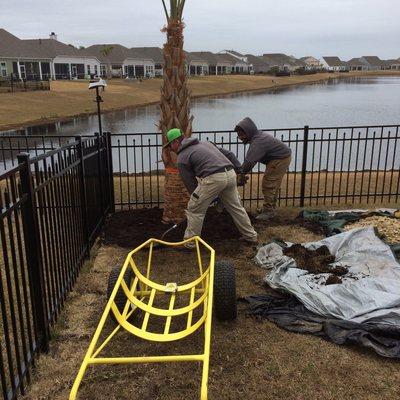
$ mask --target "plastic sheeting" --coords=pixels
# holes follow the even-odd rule
[[[265,281],[273,288],[283,290],[295,296],[309,311],[326,317],[361,323],[367,322],[372,324],[400,326],[400,266],[397,262],[389,246],[384,243],[376,236],[372,227],[354,229],[319,241],[304,244],[306,248],[314,249],[326,245],[335,259],[333,266],[339,265],[348,267],[349,273],[342,278],[342,284],[324,285],[329,274],[312,274],[305,270],[297,268],[295,260],[284,255],[281,247],[275,243],[268,244],[260,248],[255,258],[257,264],[269,269]]]

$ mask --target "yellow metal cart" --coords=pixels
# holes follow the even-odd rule
[[[150,239],[129,253],[122,268],[118,267],[111,273],[109,283],[109,299],[84,359],[72,388],[69,399],[75,400],[87,367],[100,364],[174,362],[187,362],[194,361],[203,363],[201,390],[201,400],[207,400],[207,387],[209,367],[211,328],[213,305],[217,318],[224,320],[231,320],[236,318],[236,292],[234,268],[227,262],[215,263],[215,250],[199,237],[195,237],[185,241],[176,243],[165,242],[157,239]],[[204,351],[200,354],[191,354],[163,356],[128,357],[99,357],[102,352],[121,328],[135,336],[149,341],[162,342],[168,342],[182,339],[196,332],[204,325]],[[173,282],[163,284],[155,283],[149,279],[151,270],[154,247],[164,246],[177,247],[191,242],[195,244],[196,261],[200,275],[192,282],[179,286]],[[137,253],[144,249],[148,250],[146,276],[140,272],[134,258]],[[112,318],[117,322],[117,326],[102,343],[98,342],[108,317]],[[148,321],[153,316],[165,318],[164,332],[160,333],[152,331]],[[186,316],[186,323],[184,328],[177,331],[170,332],[172,318]],[[169,296],[165,308],[153,306],[157,295]],[[144,315],[139,327],[129,321],[132,314],[139,311]],[[177,297],[185,294],[189,299],[184,307],[175,308]],[[203,267],[202,252],[208,252],[209,265]]]

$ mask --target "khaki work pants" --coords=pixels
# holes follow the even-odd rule
[[[185,239],[195,236],[201,236],[202,227],[206,212],[210,205],[218,196],[225,208],[232,217],[236,226],[243,237],[250,239],[257,239],[257,234],[251,224],[249,217],[241,203],[236,182],[236,174],[233,169],[228,171],[213,174],[207,177],[199,179],[199,183],[196,189],[191,195],[186,212],[187,220],[187,228],[184,235]]]
[[[265,212],[272,211],[276,208],[277,199],[282,180],[289,167],[291,160],[291,156],[283,159],[278,159],[272,160],[266,164],[266,167],[262,182],[262,190],[264,198],[264,203],[263,207]]]

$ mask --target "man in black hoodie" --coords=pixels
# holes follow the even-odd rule
[[[219,198],[225,208],[233,218],[235,224],[242,236],[241,240],[251,243],[257,243],[258,236],[251,224],[249,217],[241,203],[237,188],[235,168],[240,168],[240,163],[234,154],[225,149],[217,147],[210,142],[202,142],[195,138],[185,138],[178,129],[172,129],[167,134],[167,146],[177,154],[177,163],[180,175],[188,191],[191,195],[186,212],[187,220],[187,228],[184,235],[184,239],[196,236],[201,236],[203,222],[208,208],[215,199]]]
[[[258,162],[262,163],[266,165],[262,184],[262,188],[264,199],[263,212],[258,215],[256,219],[267,221],[273,218],[275,214],[278,193],[284,176],[288,169],[291,161],[291,149],[280,140],[265,132],[258,130],[255,124],[251,119],[247,117],[237,124],[235,129],[240,140],[250,145],[246,154],[244,162],[241,167],[241,174],[248,174]]]

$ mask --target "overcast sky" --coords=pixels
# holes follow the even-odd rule
[[[365,55],[377,55],[383,58],[400,58],[400,0],[212,0],[186,0],[184,18],[187,26],[185,30],[185,49],[189,51],[234,49],[240,52],[257,54],[280,52],[297,56],[313,55],[319,58],[325,55],[336,55],[344,59]],[[100,43],[119,43],[129,47],[138,46],[161,46],[165,36],[159,31],[165,22],[161,0],[66,0],[59,2],[52,0],[0,0],[0,26],[21,38],[46,38],[51,31],[56,32],[60,41],[78,46]]]

